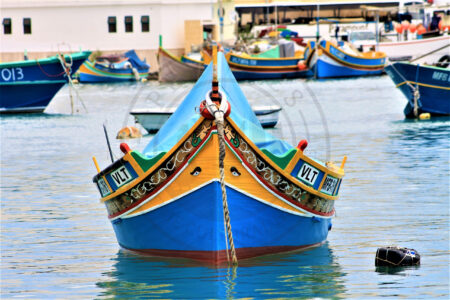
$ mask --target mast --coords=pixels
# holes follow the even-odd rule
[[[219,21],[220,33],[220,44],[223,44],[224,22],[224,11],[223,7],[222,0],[218,0],[219,7],[218,10]]]

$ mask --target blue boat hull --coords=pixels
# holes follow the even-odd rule
[[[47,81],[45,82],[40,82],[22,83],[7,85],[0,85],[0,113],[32,113],[43,112],[54,96],[64,85],[66,81]]]
[[[243,80],[253,80],[276,79],[287,79],[300,78],[304,78],[312,76],[312,72],[310,70],[294,71],[278,71],[280,72],[274,71],[270,72],[266,71],[249,71],[232,69],[232,72],[235,78],[240,81]]]
[[[353,68],[347,66],[341,65],[337,65],[329,63],[320,58],[312,68],[312,72],[316,72],[316,77],[320,79],[327,78],[351,77],[376,75],[380,75],[384,70],[364,70]]]
[[[4,63],[0,64],[0,113],[6,113],[42,112],[49,103],[53,97],[64,85],[67,81],[67,74],[63,67],[57,56],[38,60],[31,60],[16,62]],[[90,52],[84,52],[64,56],[68,67],[70,65],[70,73],[72,76],[90,54]]]
[[[101,83],[118,82],[122,82],[135,81],[135,78],[133,74],[128,75],[130,76],[124,77],[117,77],[103,76],[91,75],[93,74],[80,73],[79,76],[79,81],[83,83]]]
[[[309,42],[304,52],[307,64],[311,69],[313,74],[316,78],[330,78],[351,77],[377,75],[382,74],[386,59],[385,54],[378,52],[372,52],[372,56],[368,55],[365,57],[362,55],[358,56],[344,51],[345,42],[339,42],[337,45],[323,39],[317,47],[315,42]]]
[[[450,70],[448,69],[429,66],[423,66],[412,64],[399,62],[386,67],[386,71],[396,85],[402,92],[408,100],[404,113],[406,117],[414,117],[414,89],[418,88],[419,94],[419,98],[417,102],[418,106],[418,113],[430,113],[436,115],[450,115]]]
[[[112,224],[118,241],[123,248],[153,255],[185,257],[208,261],[226,261],[226,237],[223,220],[221,188],[218,182],[214,181],[187,195],[166,205],[138,216],[113,220]],[[245,258],[275,252],[290,251],[315,245],[325,241],[331,226],[331,219],[327,218],[309,217],[295,215],[265,204],[231,188],[227,187],[227,195],[234,241],[238,258]],[[216,259],[219,255],[223,259]]]

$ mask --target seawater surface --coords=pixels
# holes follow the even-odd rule
[[[192,84],[159,84],[155,82],[122,84],[78,85],[76,89],[62,88],[43,115],[1,115],[1,298],[45,299],[49,298],[104,299],[116,298],[199,299],[372,298],[449,298],[449,160],[450,122],[448,118],[433,118],[428,121],[406,121],[401,113],[406,101],[387,76],[346,80],[306,81],[302,80],[245,82],[240,85],[253,104],[277,104],[283,107],[279,123],[271,133],[295,145],[305,137],[309,143],[306,153],[316,159],[340,161],[347,154],[346,174],[336,206],[337,214],[326,243],[319,247],[295,253],[276,255],[241,261],[237,268],[215,267],[188,260],[141,257],[120,250],[92,177],[96,172],[91,156],[96,156],[101,168],[107,167],[110,160],[103,130],[103,123],[108,130],[115,158],[120,156],[119,141],[114,138],[120,128],[134,123],[127,111],[132,107],[175,106],[191,88]],[[422,264],[418,267],[383,270],[375,268],[374,260],[377,247],[397,245],[416,249],[422,257]],[[132,149],[142,150],[153,136],[147,135],[140,139],[126,141]],[[70,94],[74,95],[73,108],[75,114],[71,114]]]

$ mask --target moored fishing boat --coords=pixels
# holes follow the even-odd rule
[[[87,60],[80,68],[78,74],[80,82],[87,83],[112,82],[137,81],[148,78],[150,66],[139,58],[134,50],[130,50],[122,55],[110,55],[97,57],[93,62]]]
[[[417,117],[422,113],[428,113],[436,115],[450,115],[450,68],[445,68],[402,62],[396,62],[386,66],[386,71],[389,75],[397,87],[400,89],[407,99],[407,104],[404,110],[405,116],[409,118]]]
[[[374,75],[382,74],[386,60],[386,56],[384,53],[372,51],[366,52],[360,52],[349,44],[344,42],[334,43],[328,40],[321,40],[317,46],[315,42],[309,41],[305,50],[306,65],[311,69],[316,78],[325,78],[348,77]]]
[[[67,83],[68,79],[80,66],[87,58],[91,52],[80,52],[71,54],[62,54],[48,58],[0,63],[0,113],[34,113],[44,111],[56,93]]]
[[[187,61],[189,62],[182,61],[182,59],[171,54],[168,51],[161,47],[159,47],[158,55],[159,69],[159,82],[171,82],[190,81],[194,81],[198,79],[204,71],[205,65],[199,62]]]
[[[445,35],[441,36],[427,38],[393,42],[383,42],[379,43],[378,49],[386,54],[391,61],[400,60],[404,60],[402,57],[408,60],[412,60],[416,63],[422,63],[426,62],[431,63],[435,63],[449,55],[450,41],[450,35]]]
[[[102,171],[97,167],[98,173],[93,179],[98,187],[120,246],[133,252],[161,256],[185,257],[216,263],[248,258],[266,254],[296,250],[317,245],[325,241],[331,226],[331,220],[341,184],[345,159],[339,168],[330,163],[322,163],[305,155],[306,141],[301,141],[297,148],[273,137],[262,128],[229,69],[224,56],[219,53],[217,74],[211,63],[178,108],[141,153],[121,144],[124,156]],[[200,106],[201,115],[193,109]]]
[[[141,124],[147,132],[152,133],[156,133],[169,118],[173,113],[176,109],[176,107],[167,107],[163,108],[152,108],[134,109],[129,113],[134,116],[137,123]],[[267,106],[257,106],[253,107],[253,111],[261,124],[262,128],[270,128],[275,127],[278,122],[279,116],[279,112],[281,111],[281,107],[274,105]]]
[[[238,54],[230,52],[225,55],[227,59],[234,76],[238,80],[276,79],[308,77],[312,75],[310,71],[303,62],[303,55],[299,55],[292,57],[271,58],[261,57],[255,57],[245,54]]]

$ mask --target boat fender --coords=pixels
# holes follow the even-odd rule
[[[303,152],[306,148],[308,145],[308,144],[307,140],[304,139],[302,140],[298,143],[297,148],[301,150]]]
[[[120,150],[125,154],[126,154],[131,151],[130,146],[129,148],[128,144],[124,143],[121,143],[120,146]]]
[[[430,113],[422,113],[419,115],[419,119],[422,120],[429,120],[431,117]]]
[[[303,61],[299,61],[297,65],[298,69],[302,71],[307,69],[307,67]]]
[[[411,249],[402,247],[394,247],[391,246],[387,247],[378,248],[376,254],[375,262],[375,266],[409,266],[420,265],[420,255],[415,249]]]

